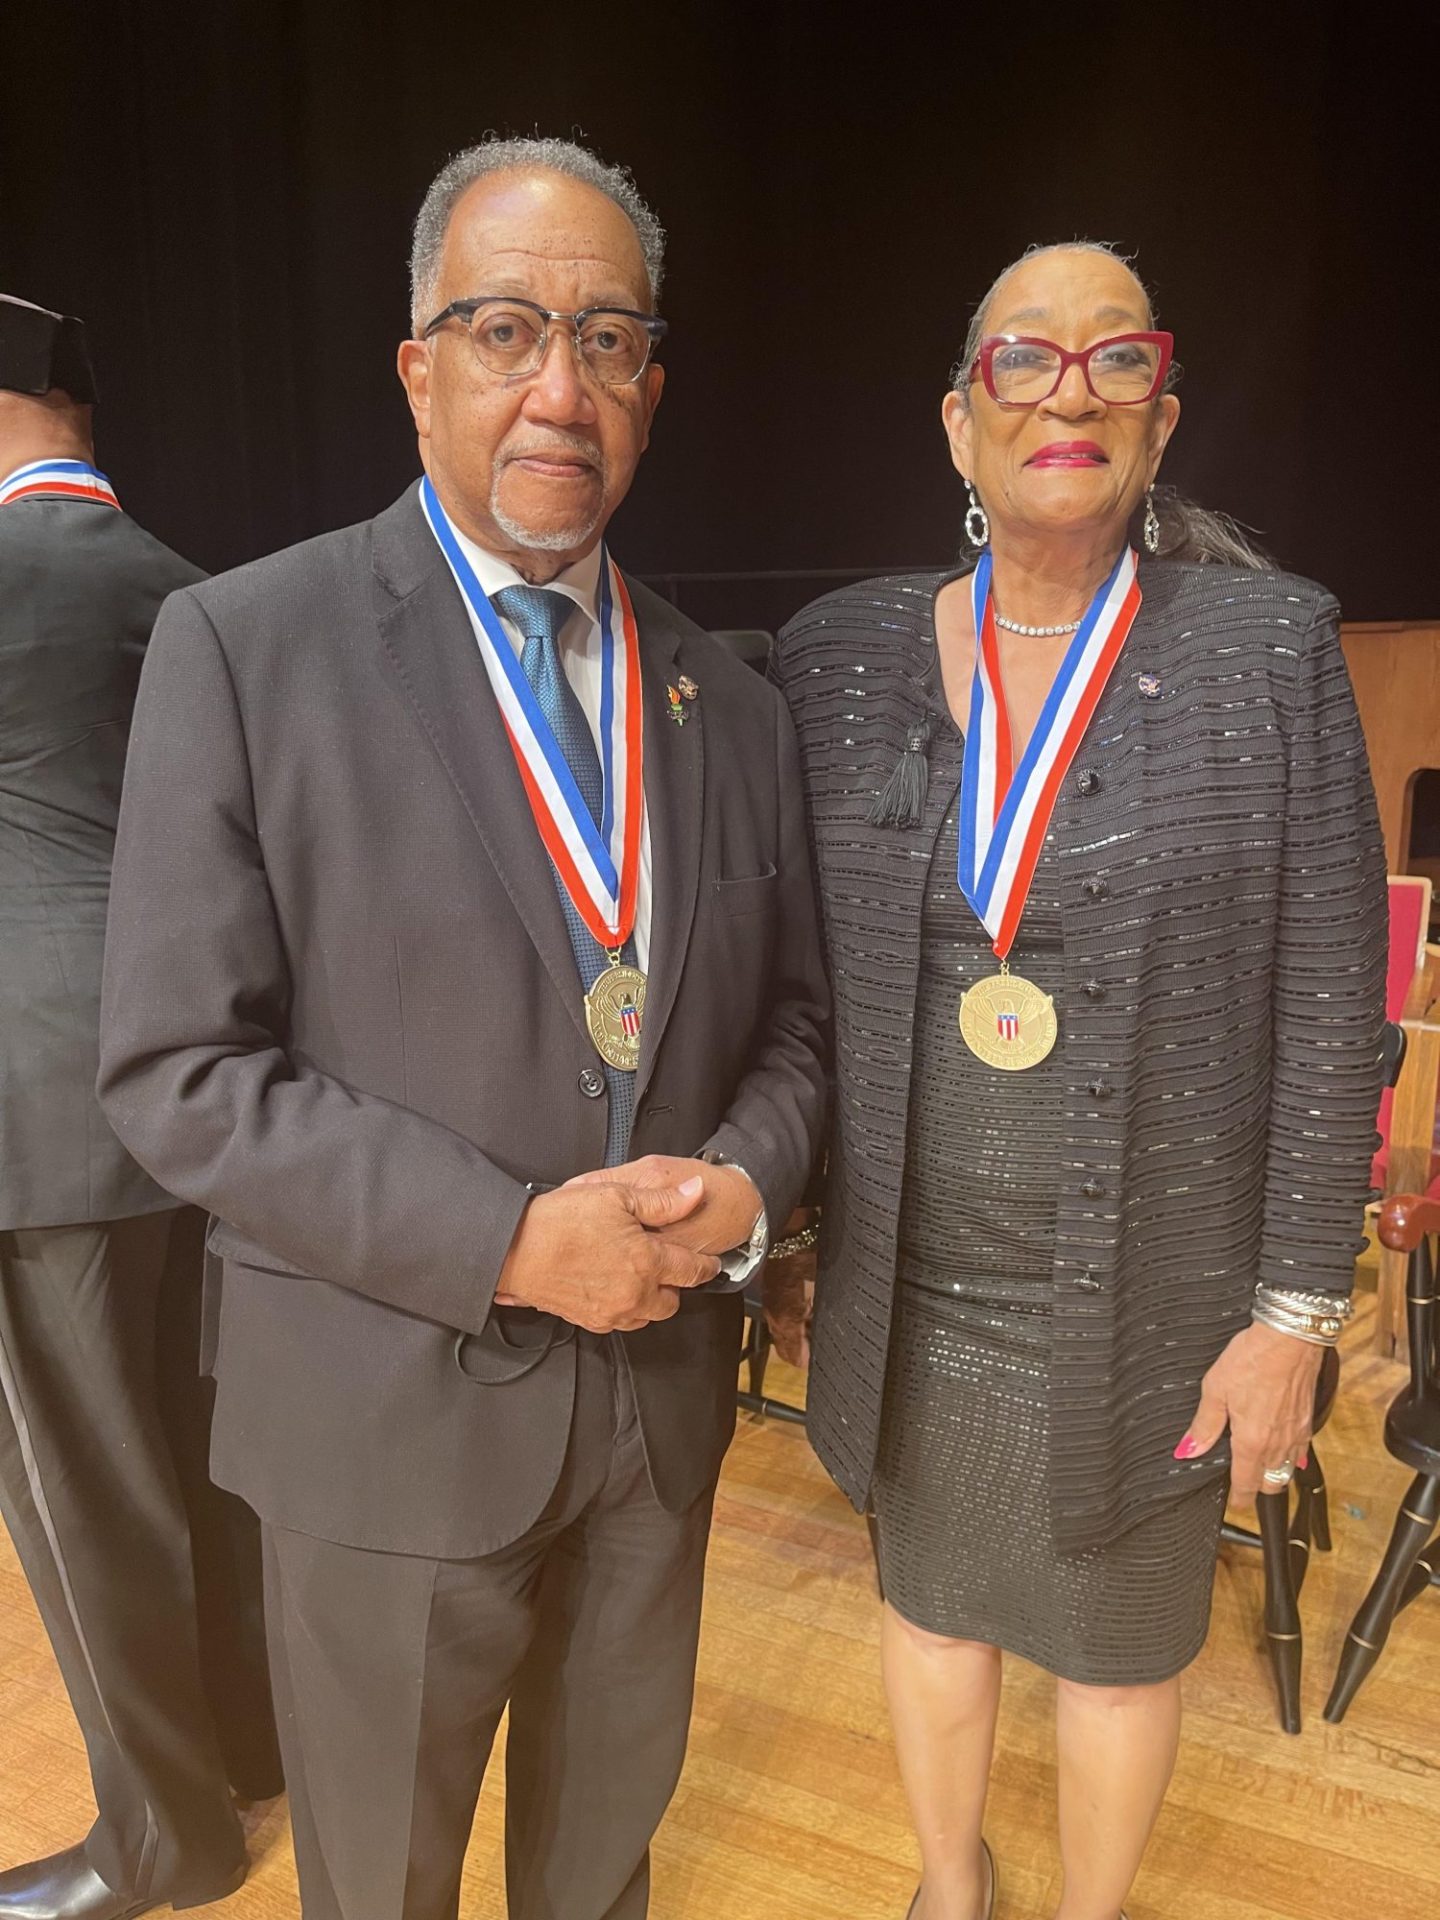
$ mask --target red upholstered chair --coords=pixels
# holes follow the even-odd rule
[[[1382,1142],[1373,1162],[1372,1182],[1382,1196],[1404,1191],[1440,1197],[1440,1155],[1435,1141],[1437,1085],[1440,1081],[1440,1030],[1432,1014],[1440,950],[1426,945],[1431,899],[1431,880],[1416,876],[1389,877],[1390,938],[1386,1004],[1386,1020],[1399,1023],[1406,1037],[1405,1055],[1397,1082],[1382,1093],[1377,1123]],[[1383,1245],[1380,1250],[1376,1346],[1389,1357],[1401,1349],[1405,1329],[1404,1292],[1405,1256]]]
[[[1440,1233],[1440,1202],[1417,1194],[1393,1195],[1381,1207],[1379,1232],[1383,1243],[1407,1262],[1407,1306],[1411,1380],[1386,1413],[1386,1449],[1415,1475],[1401,1503],[1381,1566],[1348,1632],[1324,1718],[1338,1723],[1382,1653],[1397,1614],[1440,1580],[1436,1572],[1440,1522],[1440,1317],[1437,1313],[1435,1239]]]

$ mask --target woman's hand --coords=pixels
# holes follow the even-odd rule
[[[1229,1426],[1231,1434],[1231,1493],[1244,1498],[1277,1488],[1262,1481],[1265,1470],[1304,1462],[1311,1433],[1317,1377],[1325,1348],[1254,1323],[1234,1336],[1203,1379],[1200,1404],[1175,1457],[1188,1460],[1212,1449]]]

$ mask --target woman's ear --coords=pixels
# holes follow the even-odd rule
[[[1151,427],[1148,484],[1153,485],[1158,474],[1166,447],[1180,417],[1181,405],[1179,398],[1173,394],[1163,394],[1156,405]]]
[[[941,408],[942,423],[950,449],[953,464],[963,478],[968,478],[973,471],[970,442],[972,427],[972,414],[964,396],[952,389],[945,395]]]

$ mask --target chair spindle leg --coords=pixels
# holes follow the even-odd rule
[[[1308,1470],[1296,1469],[1294,1483],[1294,1507],[1289,1524],[1287,1545],[1292,1584],[1298,1601],[1308,1571],[1313,1535],[1314,1511],[1313,1492]]]
[[[1401,1612],[1436,1582],[1436,1567],[1440,1557],[1440,1536],[1436,1537],[1417,1557],[1402,1591],[1396,1613]]]
[[[1377,1575],[1349,1629],[1324,1717],[1331,1723],[1339,1723],[1378,1658],[1422,1554],[1440,1517],[1440,1479],[1421,1474],[1415,1478],[1397,1516],[1391,1538]]]
[[[762,1314],[757,1313],[753,1318],[748,1357],[748,1380],[750,1393],[757,1398],[763,1397],[765,1379],[771,1342],[768,1326]]]
[[[1332,1551],[1332,1540],[1329,1517],[1328,1489],[1319,1459],[1312,1440],[1307,1471],[1309,1477],[1312,1499],[1311,1511],[1312,1537],[1315,1549],[1326,1554]]]
[[[1302,1640],[1289,1537],[1289,1489],[1273,1494],[1259,1494],[1256,1502],[1265,1568],[1265,1632],[1279,1703],[1282,1726],[1287,1733],[1300,1733],[1300,1685],[1302,1665]]]

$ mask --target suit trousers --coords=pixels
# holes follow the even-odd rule
[[[266,1525],[264,1532],[272,1668],[305,1920],[454,1920],[462,1868],[486,1764],[507,1702],[510,1712],[506,1759],[506,1886],[510,1920],[642,1920],[649,1905],[649,1843],[680,1776],[692,1703],[704,1564],[715,1487],[678,1515],[661,1508],[650,1486],[626,1358],[619,1339],[576,1334],[577,1391],[567,1452],[557,1486],[537,1522],[511,1545],[476,1560],[435,1560],[338,1545]],[[504,1459],[476,1461],[476,1473],[503,1474]]]
[[[108,1223],[0,1231],[0,1505],[52,1645],[85,1741],[98,1810],[85,1850],[95,1871],[115,1892],[184,1906],[210,1897],[230,1884],[246,1858],[229,1782],[275,1791],[280,1783],[263,1659],[258,1524],[243,1505],[207,1482],[208,1402],[197,1371],[204,1217],[187,1208]]]

